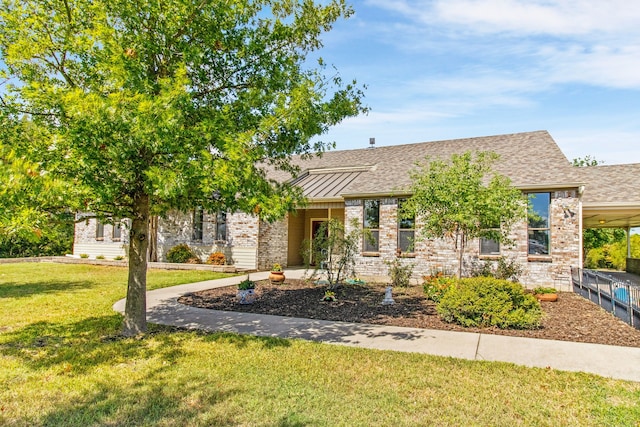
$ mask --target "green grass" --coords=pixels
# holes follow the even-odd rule
[[[290,426],[536,425],[596,425],[637,426],[640,419],[640,384],[604,379],[593,375],[525,368],[503,363],[475,362],[413,354],[377,351],[282,339],[177,331],[154,325],[144,338],[122,338],[118,335],[122,318],[111,310],[112,303],[125,295],[126,270],[114,267],[43,264],[0,264],[0,425],[123,426],[207,426],[211,425]],[[210,272],[150,271],[149,289],[212,278]]]

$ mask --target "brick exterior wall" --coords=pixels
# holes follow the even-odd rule
[[[512,246],[501,245],[501,255],[514,260],[524,268],[520,281],[528,287],[543,286],[552,286],[562,290],[570,290],[570,267],[579,265],[581,247],[579,218],[581,214],[579,197],[575,190],[551,192],[550,220],[551,224],[551,253],[544,257],[529,257],[528,252],[528,244],[527,221],[522,221],[515,225],[510,234],[511,239],[516,243]],[[388,267],[384,262],[393,260],[396,256],[398,227],[397,222],[397,198],[380,198],[379,252],[375,254],[359,255],[356,260],[356,271],[359,276],[380,280],[388,280]],[[439,271],[454,274],[458,268],[458,257],[453,240],[445,239],[425,239],[419,237],[420,219],[416,223],[416,236],[413,254],[406,254],[407,258],[401,258],[401,262],[414,265],[413,278],[420,281],[423,276]],[[363,223],[363,201],[354,199],[345,201],[345,219],[347,232],[353,229],[352,220],[356,220],[361,228]],[[479,240],[467,241],[463,258],[463,276],[468,275],[474,264],[480,260],[479,249]],[[483,257],[482,261],[494,262],[490,257]]]
[[[260,221],[259,227],[258,264],[257,266],[258,270],[270,270],[275,263],[279,263],[282,267],[287,267],[288,251],[288,218],[271,223]]]

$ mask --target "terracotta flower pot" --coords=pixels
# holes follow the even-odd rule
[[[285,276],[283,271],[271,271],[269,275],[269,279],[272,285],[273,284],[280,284],[284,282],[285,280]]]
[[[535,297],[540,301],[550,302],[554,302],[557,301],[558,297],[557,293],[546,293],[544,294],[535,294]]]

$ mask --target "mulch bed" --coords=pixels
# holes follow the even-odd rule
[[[544,315],[541,328],[534,330],[503,330],[496,328],[467,328],[454,324],[443,322],[436,313],[435,304],[424,297],[421,286],[413,286],[405,289],[395,288],[393,292],[394,305],[381,305],[385,292],[385,284],[345,285],[336,290],[337,302],[322,302],[326,287],[300,280],[287,280],[283,285],[272,285],[267,281],[258,282],[256,289],[257,301],[250,305],[241,305],[236,302],[236,286],[207,290],[183,296],[179,299],[179,303],[210,309],[360,323],[378,324],[418,328],[487,333],[523,337],[635,347],[640,347],[640,330],[633,328],[591,302],[573,293],[560,293],[558,302],[541,302]]]

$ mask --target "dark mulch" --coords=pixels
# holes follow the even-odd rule
[[[558,302],[541,302],[544,315],[541,328],[534,330],[503,330],[496,328],[476,329],[443,322],[436,313],[435,304],[424,297],[421,286],[393,290],[394,305],[383,305],[385,286],[381,284],[345,285],[336,291],[337,302],[321,302],[325,288],[302,280],[287,280],[283,285],[272,285],[267,281],[259,282],[256,288],[257,300],[253,305],[241,305],[236,302],[236,286],[207,290],[187,295],[178,299],[181,303],[209,309],[255,313],[361,323],[379,324],[418,328],[487,333],[514,336],[635,347],[640,347],[640,331],[632,327],[603,310],[595,304],[573,293],[560,293]]]

